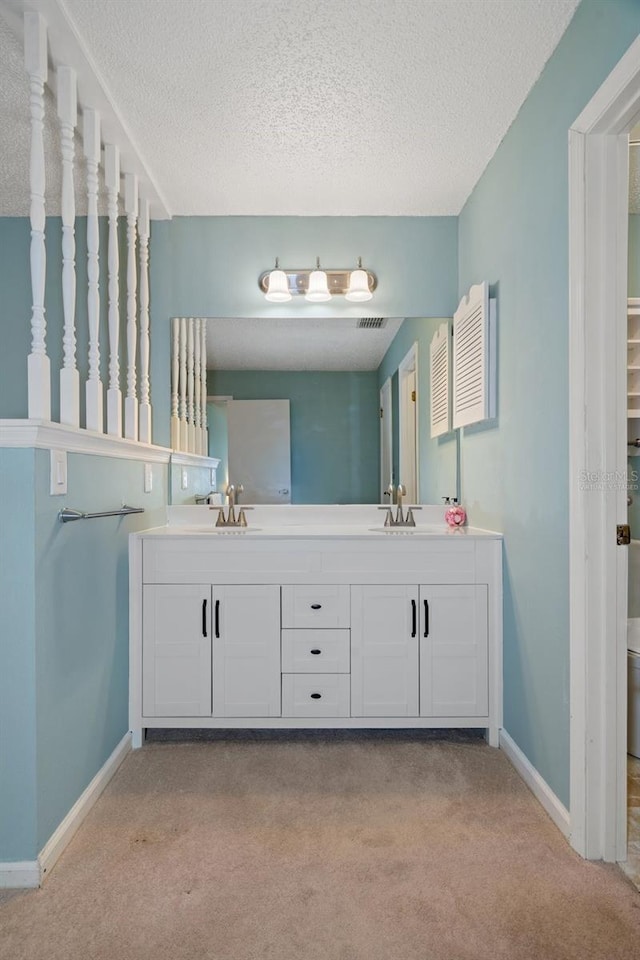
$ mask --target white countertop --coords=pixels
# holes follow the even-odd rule
[[[437,505],[426,505],[415,511],[416,527],[384,527],[385,513],[374,505],[357,505],[278,506],[256,506],[247,511],[248,526],[244,528],[216,528],[217,510],[210,510],[205,506],[169,507],[167,511],[168,525],[140,531],[139,537],[206,537],[237,542],[241,540],[297,539],[355,539],[402,541],[442,538],[480,539],[500,539],[503,534],[470,526],[450,527],[444,522],[444,507]]]

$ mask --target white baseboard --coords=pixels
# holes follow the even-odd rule
[[[500,747],[531,791],[564,836],[568,838],[570,833],[570,816],[569,812],[515,742],[503,728],[500,732]]]
[[[15,888],[36,888],[40,886],[40,867],[37,860],[31,861],[7,862],[0,862],[0,889]]]
[[[41,851],[38,858],[40,883],[44,880],[111,779],[131,749],[131,735],[128,731],[54,832]]]

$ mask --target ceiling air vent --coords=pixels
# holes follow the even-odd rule
[[[359,318],[357,325],[357,329],[382,329],[386,324],[386,318],[378,317],[372,318]]]

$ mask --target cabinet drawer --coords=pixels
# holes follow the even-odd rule
[[[349,673],[350,667],[350,631],[325,629],[319,630],[290,630],[282,630],[282,672],[287,673]]]
[[[350,589],[348,585],[287,585],[282,587],[282,627],[287,628],[348,628],[350,624]]]
[[[282,715],[290,717],[348,717],[350,713],[350,678],[348,674],[282,674]]]

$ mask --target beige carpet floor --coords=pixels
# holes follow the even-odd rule
[[[480,742],[321,742],[231,742],[150,744],[129,756],[40,891],[5,893],[0,899],[0,959],[5,960],[326,960],[635,960],[640,957],[640,895],[615,866],[584,862],[574,854],[501,753]]]

